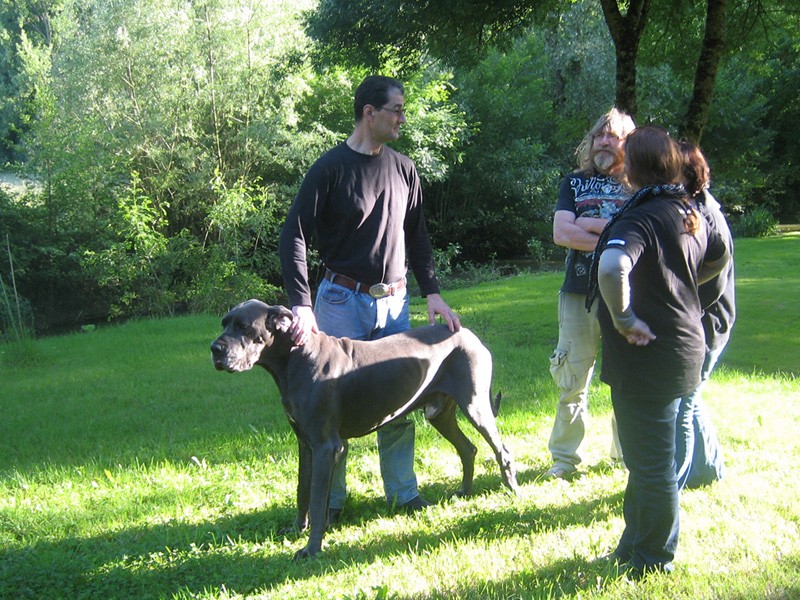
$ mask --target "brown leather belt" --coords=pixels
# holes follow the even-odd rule
[[[379,283],[371,285],[362,283],[343,275],[334,272],[326,268],[324,278],[333,283],[339,285],[357,293],[367,293],[374,298],[379,299],[393,295],[405,288],[406,282],[404,277],[392,284]]]

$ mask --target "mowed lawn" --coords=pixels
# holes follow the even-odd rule
[[[547,442],[557,395],[548,371],[548,358],[557,338],[556,305],[561,273],[526,274],[445,292],[445,297],[494,354],[496,391],[504,393],[498,427],[518,462],[522,494],[515,498],[504,490],[490,449],[462,419],[462,425],[479,449],[474,497],[451,498],[460,481],[460,465],[454,451],[417,413],[417,469],[422,493],[437,505],[413,516],[395,514],[384,503],[373,435],[353,441],[348,472],[350,494],[341,525],[327,534],[320,557],[296,564],[291,557],[307,541],[304,533],[278,533],[293,522],[297,451],[272,380],[263,370],[233,375],[213,370],[208,347],[219,331],[220,314],[136,321],[19,345],[0,344],[0,598],[687,598],[800,598],[800,445],[800,233],[791,233],[772,238],[736,240],[739,318],[731,342],[705,392],[726,452],[727,474],[719,484],[682,494],[681,537],[676,573],[635,582],[617,576],[596,558],[612,550],[623,527],[621,511],[626,472],[610,463],[609,390],[595,378],[591,394],[593,416],[580,473],[570,482],[539,479],[549,465]],[[423,303],[414,300],[415,325],[423,324]],[[232,292],[231,305],[244,300]]]

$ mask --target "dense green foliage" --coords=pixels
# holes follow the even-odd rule
[[[473,2],[429,3],[430,19],[413,18],[408,4],[361,2],[180,0],[12,0],[0,6],[0,159],[36,183],[22,194],[0,187],[0,237],[8,236],[19,293],[38,330],[46,332],[114,318],[226,309],[232,300],[251,296],[280,301],[282,294],[275,238],[304,172],[320,154],[351,132],[353,88],[374,65],[407,81],[408,122],[396,147],[415,159],[425,183],[427,212],[440,266],[514,258],[533,251],[539,261],[553,254],[550,219],[558,180],[574,164],[573,150],[596,117],[609,108],[614,96],[614,51],[598,2],[501,2],[484,15]],[[800,107],[792,83],[800,78],[797,14],[777,13],[781,17],[737,37],[721,67],[703,144],[712,166],[714,192],[736,220],[758,205],[783,222],[798,220],[800,208],[796,195]],[[655,2],[644,38],[638,74],[639,122],[655,121],[677,132],[686,108],[703,19],[702,8],[679,2],[674,12]],[[330,46],[308,36],[337,33],[357,14],[373,15]],[[744,5],[732,12],[741,31],[748,22]],[[400,19],[403,26],[389,39],[380,33]],[[10,262],[0,261],[2,280],[11,281]]]

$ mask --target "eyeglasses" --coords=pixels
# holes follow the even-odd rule
[[[398,118],[405,117],[405,111],[404,107],[391,108],[389,107],[377,107],[376,109],[377,111],[384,110],[394,113]]]

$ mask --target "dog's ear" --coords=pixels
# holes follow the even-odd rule
[[[268,330],[287,333],[292,323],[293,315],[291,311],[281,306],[270,307],[270,309],[266,321]]]
[[[271,324],[276,331],[287,332],[292,322],[292,318],[288,317],[284,315],[273,315]]]

